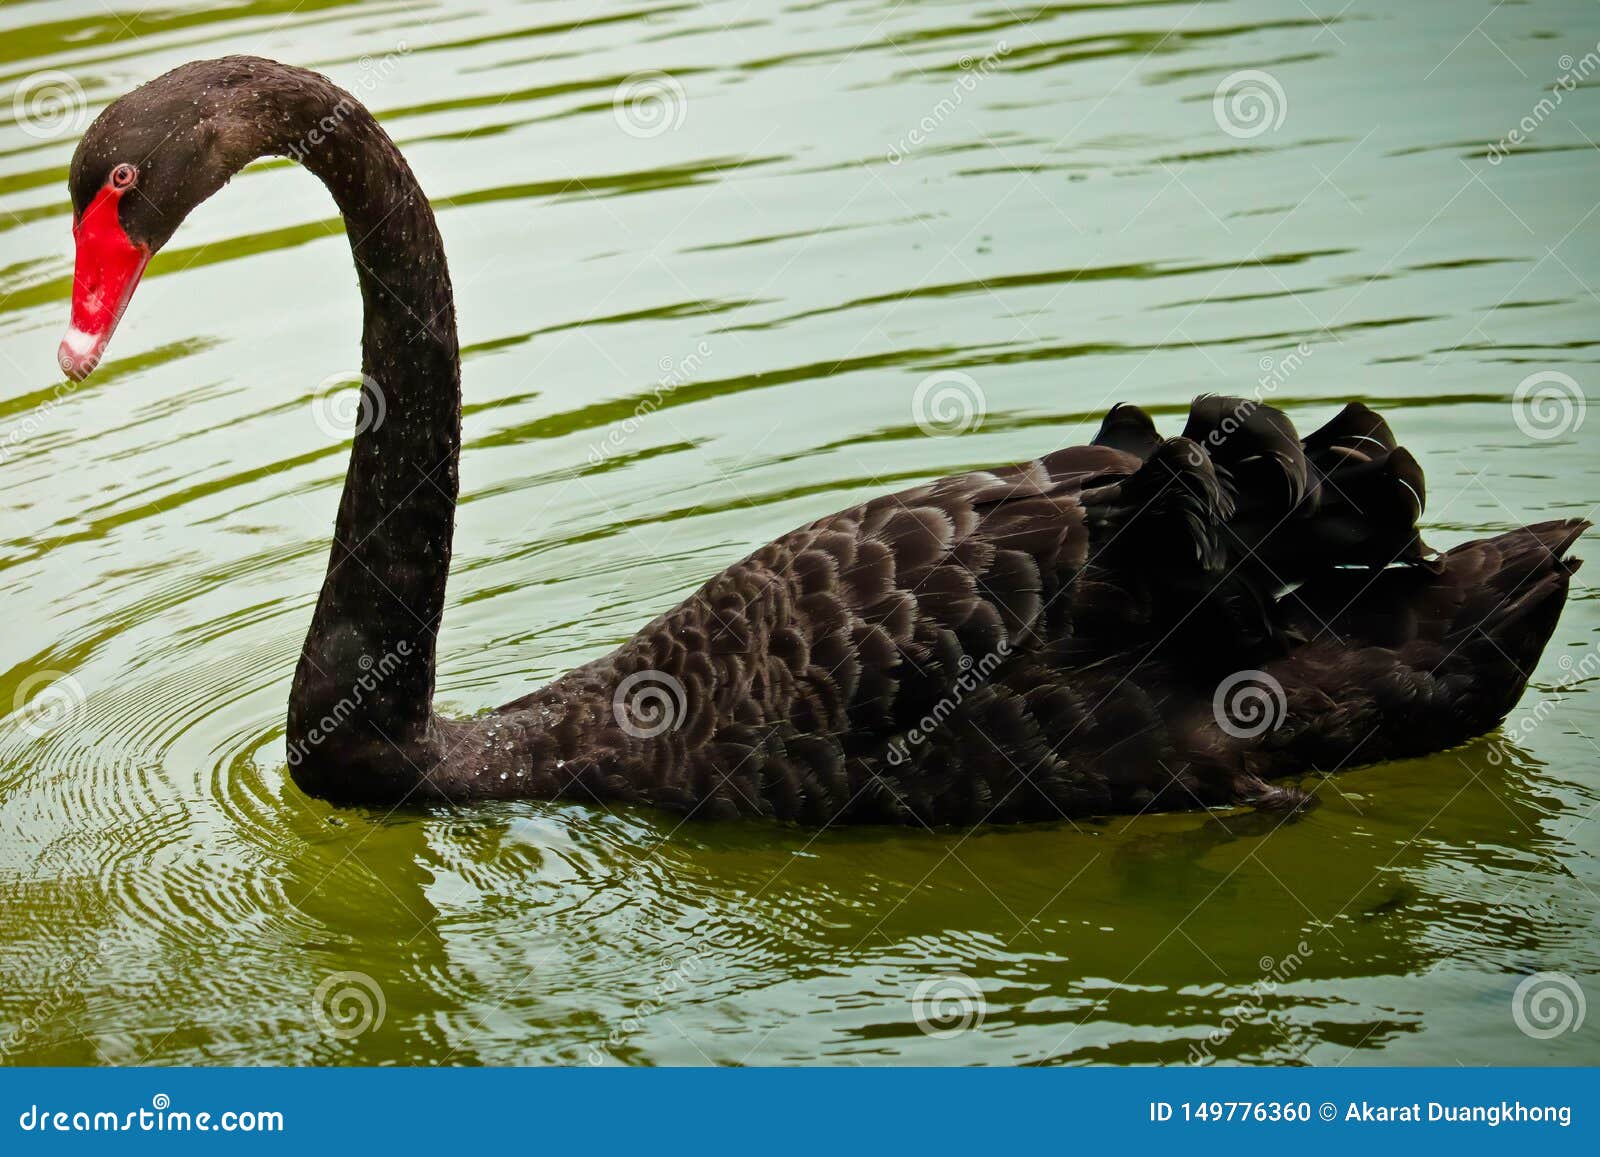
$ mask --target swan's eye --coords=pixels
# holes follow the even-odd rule
[[[134,165],[127,163],[120,163],[110,173],[110,183],[113,189],[126,190],[134,185],[138,176],[138,170]]]

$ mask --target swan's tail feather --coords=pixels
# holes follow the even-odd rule
[[[1440,669],[1471,689],[1495,724],[1514,706],[1556,627],[1569,591],[1571,576],[1582,563],[1567,554],[1591,523],[1579,518],[1542,523],[1455,548],[1440,558],[1443,576],[1455,575],[1459,559],[1460,583],[1468,589],[1450,620],[1446,639],[1453,653]]]
[[[1343,695],[1350,699],[1352,719],[1364,711],[1371,714],[1376,732],[1371,750],[1363,748],[1362,761],[1416,754],[1442,749],[1494,728],[1511,712],[1554,631],[1579,562],[1567,553],[1590,524],[1578,518],[1537,524],[1457,546],[1440,556],[1436,568],[1391,568],[1375,574],[1344,568],[1327,570],[1281,601],[1287,616],[1315,645],[1286,661],[1285,676],[1291,689],[1297,676],[1345,656],[1358,668]],[[1325,763],[1328,753],[1316,753],[1315,761]]]

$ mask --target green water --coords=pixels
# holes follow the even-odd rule
[[[1429,473],[1428,538],[1441,546],[1538,518],[1595,513],[1600,416],[1552,430],[1513,398],[1523,380],[1600,390],[1600,134],[1599,7],[1585,2],[888,3],[338,3],[133,4],[34,0],[0,10],[0,588],[0,1058],[11,1063],[1161,1063],[1188,1059],[1323,1064],[1600,1062],[1599,605],[1581,581],[1520,710],[1516,736],[1312,783],[1323,805],[1300,823],[1224,814],[1162,815],[1016,830],[811,832],[543,803],[385,816],[306,799],[285,775],[282,714],[343,479],[346,436],[327,420],[318,384],[358,365],[359,304],[346,245],[321,186],[291,164],[258,164],[197,212],[151,269],[99,374],[70,389],[53,368],[72,273],[65,174],[80,120],[10,96],[58,70],[82,90],[84,114],[185,59],[250,51],[324,70],[365,98],[401,144],[436,204],[452,261],[466,360],[464,492],[439,672],[443,706],[466,713],[505,701],[615,644],[711,574],[781,531],[871,493],[1084,440],[1112,400],[1147,403],[1174,429],[1194,392],[1257,386],[1310,425],[1353,396],[1383,409]],[[917,387],[936,374],[985,404],[962,436],[931,436],[918,424]],[[1240,70],[1266,72],[1259,123],[1213,95]],[[942,992],[951,1015],[934,1035],[917,1022]],[[1487,153],[1526,117],[1532,126],[1495,164]]]

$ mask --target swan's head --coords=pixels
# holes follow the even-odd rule
[[[72,380],[83,380],[98,363],[149,262],[193,208],[222,186],[252,156],[248,122],[240,117],[240,98],[253,74],[249,57],[187,64],[127,94],[108,106],[87,130],[74,155],[69,178],[76,252],[70,324],[57,352],[60,368]]]

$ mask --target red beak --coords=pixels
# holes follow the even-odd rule
[[[74,381],[83,380],[96,367],[151,257],[148,249],[131,241],[120,224],[118,206],[124,191],[108,186],[102,189],[74,225],[76,252],[71,324],[58,349],[58,361],[63,372]]]

